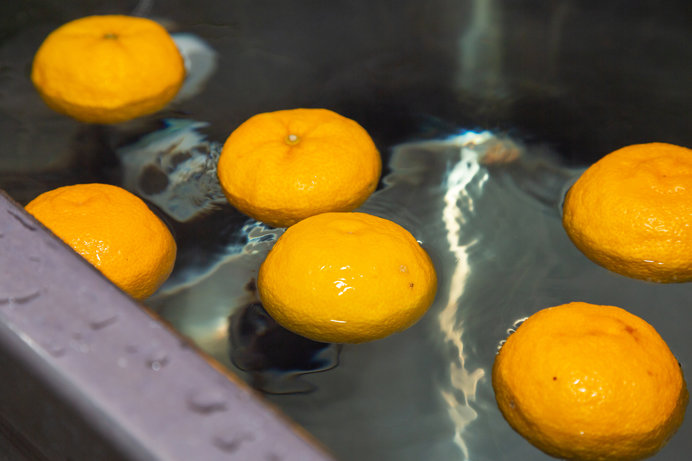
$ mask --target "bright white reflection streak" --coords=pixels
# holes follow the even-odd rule
[[[467,186],[475,179],[482,185],[487,179],[487,172],[478,164],[479,153],[473,149],[493,137],[489,132],[467,132],[450,140],[460,146],[460,159],[447,175],[447,190],[444,197],[443,219],[445,226],[449,248],[456,258],[455,269],[451,277],[448,301],[438,317],[440,328],[444,335],[444,340],[454,346],[458,352],[458,361],[451,361],[450,368],[451,390],[442,389],[441,394],[448,406],[448,412],[455,426],[454,442],[461,448],[465,459],[469,458],[468,449],[462,437],[465,427],[477,418],[477,413],[468,403],[475,400],[477,383],[486,374],[482,368],[470,372],[466,369],[462,343],[463,326],[458,318],[459,304],[469,272],[467,248],[475,242],[460,244],[462,226],[466,221],[465,212],[473,212],[474,203],[467,190]],[[463,402],[458,396],[463,394]]]

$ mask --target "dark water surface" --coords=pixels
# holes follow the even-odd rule
[[[692,106],[692,18],[686,1],[605,1],[589,6],[577,1],[389,1],[350,2],[174,1],[23,1],[2,3],[0,16],[0,186],[23,204],[49,187],[97,180],[122,185],[148,200],[172,228],[181,249],[172,279],[148,303],[185,335],[256,388],[345,460],[549,460],[510,429],[497,410],[490,384],[490,370],[498,345],[519,320],[542,308],[575,300],[621,306],[649,321],[665,339],[688,375],[692,365],[691,284],[661,285],[628,279],[595,266],[575,249],[560,226],[560,203],[567,187],[583,168],[608,152],[627,144],[656,141],[692,146],[689,111]],[[297,337],[278,327],[259,306],[253,284],[257,268],[280,232],[250,220],[225,204],[213,171],[220,146],[232,129],[254,113],[294,107],[327,107],[357,120],[371,133],[381,151],[385,166],[383,182],[362,210],[394,220],[410,230],[431,254],[439,273],[438,297],[428,314],[410,330],[380,341],[356,346],[323,345]],[[162,113],[116,127],[87,126],[53,113],[43,105],[28,78],[33,53],[48,32],[68,20],[94,13],[138,13],[164,22],[187,54],[191,77],[183,96]],[[655,460],[678,461],[692,452],[692,425],[688,420]]]

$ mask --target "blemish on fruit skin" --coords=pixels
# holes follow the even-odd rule
[[[629,325],[625,325],[624,328],[625,332],[626,332],[633,337],[632,338],[636,341],[635,342],[639,343],[640,341],[639,335],[637,334],[637,330]]]
[[[105,39],[108,39],[113,40],[118,39],[118,35],[114,33],[107,33],[103,35],[104,40]]]
[[[409,288],[413,288],[414,287],[414,283],[413,282],[409,282]]]

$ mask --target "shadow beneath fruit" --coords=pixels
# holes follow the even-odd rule
[[[315,386],[303,379],[304,375],[330,370],[338,365],[341,345],[313,341],[295,334],[277,324],[264,309],[258,299],[236,309],[229,319],[230,358],[234,366],[248,374],[250,378],[249,382],[257,390],[271,394],[284,394],[305,393],[315,391]]]

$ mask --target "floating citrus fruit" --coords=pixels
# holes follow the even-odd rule
[[[31,78],[40,95],[50,108],[84,122],[107,124],[122,122],[158,111],[172,100],[182,85],[185,75],[183,60],[174,42],[165,29],[155,22],[144,18],[116,15],[86,17],[69,22],[49,34],[38,50],[34,58]]]
[[[99,270],[116,285],[135,298],[142,299],[152,294],[169,276],[173,268],[176,255],[176,244],[168,228],[147,206],[141,199],[119,187],[103,184],[82,184],[62,187],[41,194],[26,206],[26,210]]]
[[[626,276],[658,282],[682,282],[692,280],[692,150],[683,147],[661,143],[651,143],[625,147],[605,156],[585,171],[568,192],[564,202],[563,225],[572,241],[590,259],[608,269]]]
[[[428,309],[435,297],[437,280],[433,265],[427,253],[410,233],[394,222],[368,214],[352,212],[335,212],[316,215],[305,219],[290,227],[277,241],[260,268],[257,285],[260,298],[267,312],[283,327],[315,341],[342,343],[357,343],[378,339],[403,330],[414,324]]]
[[[377,187],[381,171],[381,158],[369,134],[357,123],[334,112],[323,109],[293,109],[255,115],[238,127],[225,142],[218,164],[218,178],[227,198],[232,205],[245,214],[276,227],[287,227],[306,217],[328,211],[350,211],[360,206]]]
[[[542,310],[528,318],[508,338],[495,359],[492,376],[492,382],[499,408],[511,426],[538,448],[555,457],[571,460],[633,460],[648,457],[660,449],[681,425],[688,400],[688,393],[681,368],[666,344],[653,327],[642,319],[620,308],[609,306],[600,306],[577,302]]]

